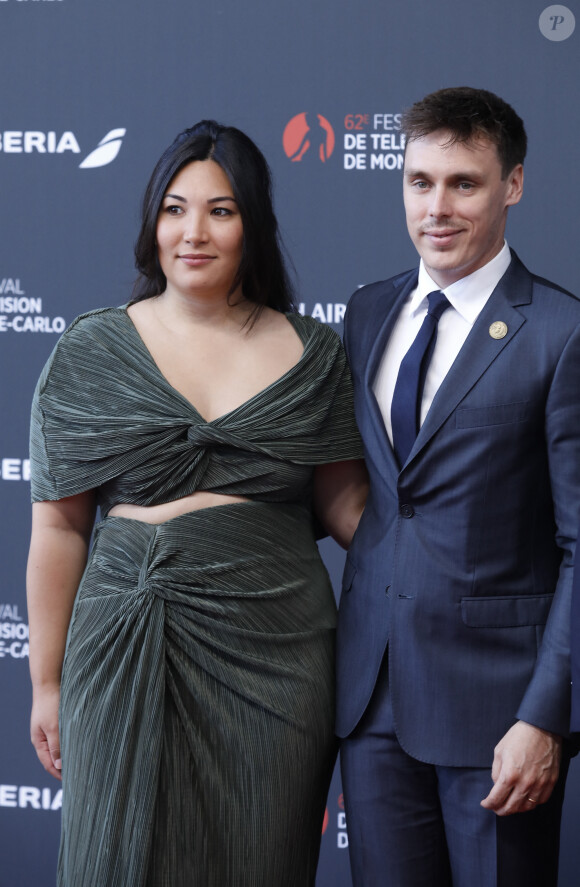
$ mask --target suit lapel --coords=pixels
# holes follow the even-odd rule
[[[529,303],[531,299],[531,276],[513,253],[512,263],[485,305],[452,366],[437,392],[406,463],[413,459],[429,441],[498,356],[508,347],[520,328],[525,322],[525,318],[516,306]],[[507,334],[498,340],[490,335],[490,325],[501,320],[507,327]]]
[[[390,302],[390,306],[382,319],[376,318],[379,327],[366,366],[364,377],[365,393],[371,419],[372,429],[376,439],[379,452],[383,455],[388,464],[389,469],[388,480],[395,486],[399,470],[392,446],[389,440],[381,411],[373,389],[376,375],[395,322],[406,299],[416,285],[417,279],[417,272],[394,279],[392,286],[396,289],[401,286],[400,290]]]

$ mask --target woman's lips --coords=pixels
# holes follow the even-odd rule
[[[194,267],[201,266],[207,264],[212,261],[215,257],[210,255],[204,254],[183,254],[178,257],[186,264]]]

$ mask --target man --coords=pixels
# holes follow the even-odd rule
[[[342,764],[353,879],[356,887],[546,887],[557,883],[559,821],[569,754],[566,739],[570,718],[569,623],[572,563],[580,500],[580,302],[563,290],[529,273],[503,240],[508,209],[522,198],[526,135],[521,119],[501,98],[482,90],[459,88],[437,91],[412,107],[402,118],[407,142],[404,170],[404,200],[409,234],[421,258],[419,269],[360,289],[352,298],[345,318],[345,340],[354,379],[356,408],[371,481],[370,497],[347,558],[339,616],[337,733],[343,738]]]

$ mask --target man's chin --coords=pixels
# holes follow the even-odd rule
[[[439,254],[435,256],[422,257],[426,269],[432,279],[441,287],[448,286],[470,273],[459,263],[455,261],[450,257],[445,257]]]

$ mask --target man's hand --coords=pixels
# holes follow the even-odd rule
[[[537,805],[546,802],[551,794],[558,777],[561,757],[562,737],[531,725],[523,721],[518,721],[504,736],[494,750],[494,759],[491,773],[494,785],[489,794],[481,803],[484,808],[494,811],[501,816],[533,810]]]

